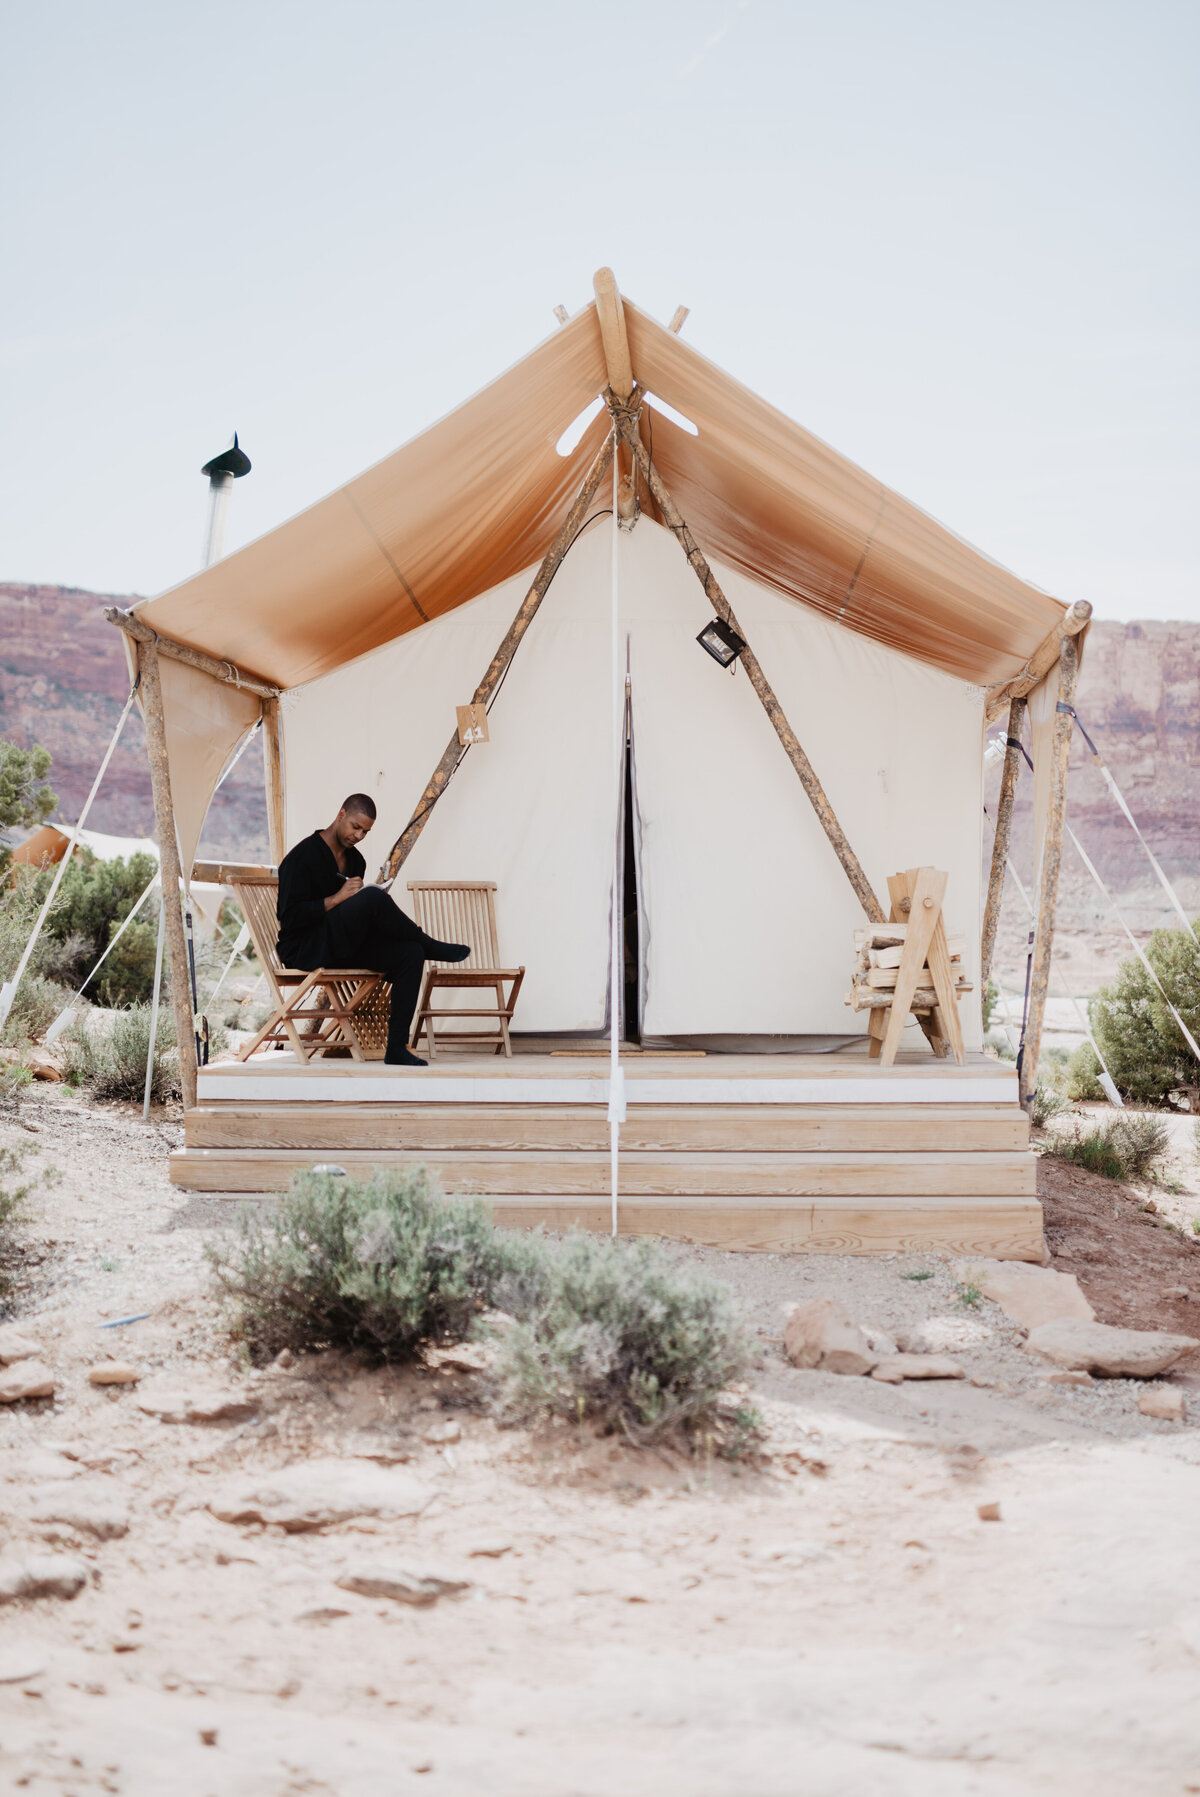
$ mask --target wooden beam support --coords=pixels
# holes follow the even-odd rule
[[[140,698],[145,723],[164,899],[163,911],[170,968],[170,986],[177,1038],[182,1092],[185,1111],[196,1105],[197,1075],[193,1016],[191,1008],[188,960],[181,905],[182,878],[172,801],[159,661],[159,648],[150,632],[150,642],[138,639],[137,658],[140,681]]]
[[[687,306],[680,305],[676,309],[667,327],[670,333],[678,335],[691,310]]]
[[[992,857],[981,939],[980,986],[984,1001],[991,972],[1011,837],[1015,793],[1021,762],[1020,740],[1027,704],[1025,697],[1015,697],[1009,702],[1008,739],[998,800]]]
[[[770,721],[868,918],[873,922],[886,922],[886,915],[844,833],[819,780],[749,644],[741,653],[740,661]],[[617,407],[612,414],[656,503],[664,523],[676,537],[717,615],[745,640],[745,636],[715,576],[684,521],[641,440],[635,414]]]
[[[986,722],[993,723],[1013,698],[1027,696],[1049,673],[1059,659],[1061,645],[1067,640],[1078,636],[1086,630],[1092,618],[1093,608],[1089,602],[1079,601],[1071,605],[1059,622],[1033,653],[1020,675],[1006,683],[988,689],[986,703]]]
[[[1020,1072],[1020,1095],[1023,1105],[1031,1102],[1036,1086],[1051,957],[1067,798],[1068,766],[1074,718],[1064,707],[1074,707],[1080,650],[1075,635],[1063,636],[1059,661],[1058,698],[1051,753],[1051,788],[1045,840],[1041,850],[1036,923],[1028,1007]]]
[[[281,718],[279,698],[265,698],[262,703],[262,715],[264,770],[270,850],[272,859],[277,866],[286,852],[282,772]]]
[[[587,510],[612,462],[615,446],[613,433],[608,434],[589,468],[584,483],[512,623],[473,696],[472,704],[487,704],[498,687],[567,552],[586,519]],[[407,858],[431,812],[467,749],[462,745],[456,728],[402,835],[393,846],[379,876],[379,883],[392,882]]]
[[[622,301],[613,272],[608,268],[600,268],[594,276],[594,289],[610,388],[620,401],[627,402],[633,389],[634,381]]]
[[[280,688],[239,669],[231,662],[221,660],[156,633],[128,610],[116,607],[106,607],[103,614],[106,620],[121,629],[140,644],[156,643],[159,655],[184,663],[213,678],[245,689],[263,698],[278,698]]]

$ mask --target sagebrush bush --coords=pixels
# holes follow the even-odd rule
[[[542,1261],[527,1289],[522,1320],[503,1336],[498,1370],[504,1405],[515,1416],[553,1414],[573,1419],[590,1418],[640,1441],[696,1429],[715,1419],[717,1395],[749,1367],[751,1341],[728,1287],[677,1265],[659,1245],[578,1234],[541,1244]]]
[[[66,1077],[70,1083],[85,1086],[97,1099],[141,1101],[144,1094],[152,1009],[149,1004],[83,1018],[66,1044]],[[159,1007],[150,1097],[162,1104],[180,1095],[174,1016],[170,1007]]]
[[[1068,1099],[1062,1090],[1056,1085],[1044,1082],[1035,1089],[1030,1106],[1030,1119],[1034,1128],[1043,1129],[1050,1119],[1060,1114],[1068,1108]]]
[[[0,1114],[18,1115],[21,1100],[32,1081],[32,1070],[25,1064],[0,1064]]]
[[[1053,1138],[1045,1152],[1113,1180],[1124,1181],[1149,1179],[1159,1172],[1170,1147],[1170,1128],[1163,1117],[1141,1112],[1107,1117],[1087,1131]]]
[[[10,1046],[38,1041],[50,1024],[72,997],[67,989],[28,969],[23,977],[8,1016],[0,1033],[0,1041]]]
[[[382,1171],[364,1183],[316,1170],[298,1173],[277,1209],[267,1216],[243,1212],[235,1244],[212,1244],[207,1253],[229,1311],[233,1333],[259,1362],[287,1348],[297,1351],[334,1347],[356,1350],[378,1361],[410,1358],[426,1340],[463,1338],[477,1315],[492,1304],[504,1274],[520,1283],[530,1252],[527,1241],[495,1231],[480,1203],[445,1199],[422,1166]]]

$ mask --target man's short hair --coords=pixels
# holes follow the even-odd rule
[[[343,802],[341,809],[347,813],[357,813],[368,817],[374,821],[377,815],[375,803],[367,794],[359,792],[349,795]]]

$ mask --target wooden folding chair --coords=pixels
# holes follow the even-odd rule
[[[438,940],[467,943],[472,951],[466,961],[457,964],[431,963],[426,965],[411,1041],[414,1051],[424,1030],[430,1062],[436,1058],[435,1019],[495,1019],[495,1029],[444,1030],[442,1044],[484,1046],[512,1058],[509,1026],[526,969],[500,967],[495,916],[495,883],[478,881],[419,881],[408,883],[414,918],[421,928]],[[468,990],[484,992],[491,988],[495,1000],[479,1007],[435,1007],[432,1001],[439,990]],[[505,998],[505,982],[511,985]]]
[[[385,1052],[391,988],[385,977],[371,970],[322,968],[312,971],[285,968],[278,955],[278,878],[268,875],[233,877],[228,881],[242,910],[274,1001],[273,1013],[251,1042],[239,1052],[243,1062],[262,1046],[289,1043],[300,1061],[306,1063],[336,1050],[348,1050],[354,1060],[382,1059]]]

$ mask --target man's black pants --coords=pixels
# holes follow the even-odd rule
[[[365,968],[386,975],[392,987],[386,1055],[395,1059],[407,1046],[425,961],[429,955],[431,940],[380,886],[368,886],[328,911],[325,922],[326,944],[320,966]]]

